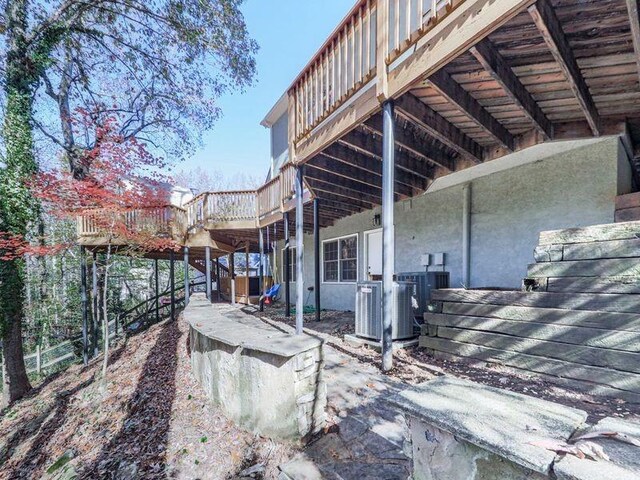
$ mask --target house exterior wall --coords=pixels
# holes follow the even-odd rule
[[[288,160],[288,116],[286,112],[270,127],[271,143],[272,175],[273,176],[277,174],[282,166]]]
[[[446,257],[445,269],[451,273],[451,287],[462,287],[462,218],[463,186],[471,183],[471,230],[470,267],[471,287],[519,288],[528,264],[533,262],[532,252],[536,245],[540,231],[612,222],[614,218],[615,196],[631,188],[628,162],[618,137],[544,144],[436,180],[427,194],[395,204],[396,242],[396,272],[421,271],[420,258],[422,254],[444,252]],[[338,220],[335,224],[320,231],[321,241],[356,233],[358,237],[358,280],[365,280],[365,232],[377,228],[373,224],[374,215],[381,212],[378,208]],[[354,310],[356,284],[321,283],[322,308],[344,310]],[[305,303],[312,304],[314,299],[306,289],[313,284],[313,237],[306,234],[304,257]],[[295,289],[292,285],[292,302],[295,298]],[[282,279],[282,267],[278,275]]]

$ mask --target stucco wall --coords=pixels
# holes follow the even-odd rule
[[[462,192],[464,184],[472,182],[470,287],[518,288],[529,264],[533,261],[532,253],[540,231],[612,222],[614,218],[615,198],[620,190],[630,190],[629,170],[618,137],[542,145],[444,177],[435,182],[427,193],[414,199],[396,203],[396,272],[422,270],[419,257],[425,253],[444,252],[453,287],[462,286]],[[380,208],[338,220],[333,226],[321,229],[321,240],[330,239],[354,233],[358,234],[358,264],[359,279],[365,278],[365,231],[373,229],[373,218]],[[331,309],[354,310],[355,284],[323,284],[321,288],[322,307]],[[313,284],[313,237],[306,235],[305,240],[305,301],[313,302],[313,295],[309,296],[306,288]],[[292,284],[292,300],[296,290]]]

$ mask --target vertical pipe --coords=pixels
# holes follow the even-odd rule
[[[261,227],[259,230],[259,251],[260,249],[259,258],[259,311],[264,311],[264,247],[263,230]]]
[[[289,223],[289,212],[285,212],[284,215],[284,280],[285,294],[284,292],[285,300],[285,314],[286,318],[291,318],[290,290],[291,273],[290,264],[290,246]]]
[[[300,165],[296,171],[295,187],[296,203],[296,334],[300,335],[303,333],[304,319],[303,315],[304,311],[304,267],[303,263],[304,259],[304,244],[303,240],[304,232],[304,216],[303,211],[304,205],[303,171]]]
[[[211,250],[209,246],[205,246],[205,260],[206,290],[206,295],[207,299],[211,302],[213,301],[212,292],[212,280],[211,275],[212,277],[211,260]]]
[[[184,306],[186,307],[189,302],[190,293],[189,276],[189,247],[185,246],[184,249]]]
[[[83,322],[82,327],[83,353],[83,358],[84,366],[88,364],[89,357],[88,354],[88,304],[87,281],[87,265],[85,247],[81,245],[80,250],[80,258],[81,294],[81,298],[82,318]]]
[[[389,371],[393,365],[392,342],[393,300],[393,290],[395,261],[394,202],[395,147],[395,131],[394,106],[392,101],[386,101],[383,105],[383,158],[382,201],[383,245],[382,257],[383,261],[382,298],[382,321],[383,325],[382,340],[382,371]]]
[[[156,323],[158,323],[160,319],[160,315],[159,311],[160,307],[160,303],[159,294],[160,296],[159,287],[159,265],[157,257],[154,261],[154,275],[155,297],[155,313]]]
[[[236,301],[235,268],[235,252],[230,254],[229,263],[230,278],[231,300],[232,305],[236,306]]]
[[[320,321],[321,317],[321,308],[320,285],[320,237],[319,230],[320,232],[319,217],[319,199],[314,197],[313,204],[314,232],[314,282],[315,304],[315,317],[316,321]]]
[[[470,281],[471,277],[470,272],[470,252],[471,216],[472,194],[472,183],[467,183],[463,185],[462,232],[462,288],[470,288]]]
[[[170,256],[170,270],[169,274],[170,278],[171,306],[171,319],[175,321],[175,252],[171,249]]]
[[[221,302],[221,291],[220,270],[220,260],[218,256],[216,259],[216,282],[217,300]]]

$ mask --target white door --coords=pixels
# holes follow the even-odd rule
[[[367,277],[382,275],[382,230],[378,230],[367,233],[367,253],[366,257]]]

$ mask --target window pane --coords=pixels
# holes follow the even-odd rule
[[[340,240],[341,247],[340,250],[340,260],[353,259],[357,259],[357,237],[354,236]]]
[[[345,260],[341,261],[341,281],[357,281],[357,262],[354,258],[353,260]]]
[[[337,240],[332,242],[328,242],[324,244],[324,261],[331,261],[338,260],[338,244]]]
[[[331,282],[338,282],[338,261],[330,261],[324,263],[324,281]]]

